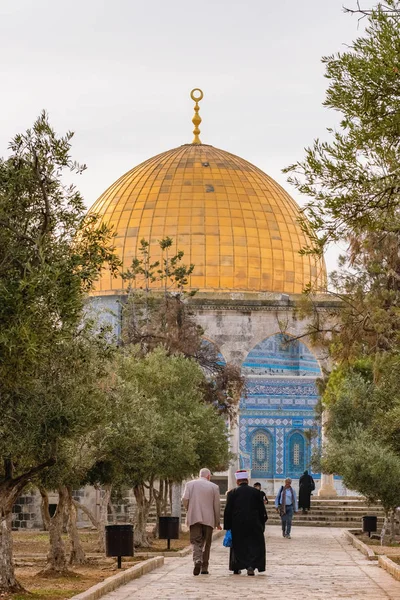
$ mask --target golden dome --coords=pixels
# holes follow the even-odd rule
[[[183,263],[196,265],[188,287],[206,291],[227,291],[301,293],[308,282],[323,285],[326,276],[324,263],[311,256],[301,256],[298,251],[309,242],[298,224],[299,208],[290,196],[272,179],[258,168],[239,157],[208,145],[199,143],[184,145],[155,156],[129,171],[107,189],[89,211],[101,215],[101,221],[112,227],[116,233],[115,245],[125,267],[129,268],[143,238],[150,243],[152,260],[160,259],[158,241],[167,236],[171,237],[177,250],[184,251]],[[105,270],[95,289],[97,295],[116,294],[127,285],[119,278],[114,278]]]

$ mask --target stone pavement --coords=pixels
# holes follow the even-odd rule
[[[165,559],[164,566],[134,581],[105,596],[104,600],[206,600],[221,599],[314,600],[360,599],[365,600],[400,600],[400,583],[395,580],[374,561],[369,561],[347,541],[340,529],[333,528],[293,527],[291,540],[282,538],[279,526],[267,526],[267,571],[249,578],[244,572],[238,577],[228,571],[228,550],[222,546],[222,539],[218,539],[212,546],[209,576],[201,575],[194,577],[192,573],[193,564],[190,557]]]

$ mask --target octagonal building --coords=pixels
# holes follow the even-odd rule
[[[307,336],[296,339],[304,334],[306,323],[296,319],[294,311],[296,301],[308,283],[322,292],[326,281],[325,262],[299,252],[309,242],[299,223],[300,209],[283,188],[260,169],[240,157],[201,142],[199,136],[199,106],[196,100],[193,142],[154,156],[124,174],[103,193],[90,209],[90,213],[99,215],[101,222],[114,228],[116,249],[125,269],[129,268],[143,238],[150,243],[152,260],[160,259],[158,241],[167,236],[173,239],[174,249],[184,251],[184,263],[196,265],[187,287],[198,290],[191,302],[207,339],[216,345],[225,361],[239,365],[247,381],[247,393],[240,403],[238,425],[232,430],[232,448],[237,457],[229,473],[219,475],[221,487],[232,485],[231,473],[239,467],[249,469],[253,481],[261,481],[266,493],[273,493],[287,475],[297,480],[306,468],[310,470],[310,458],[313,446],[320,444],[320,428],[315,421],[314,408],[318,400],[316,381],[322,371],[317,351],[310,346]],[[106,269],[93,292],[92,304],[119,328],[121,302],[126,292],[126,283],[119,277],[114,279]],[[283,335],[294,338],[290,344],[283,343]],[[312,473],[318,483],[319,473]]]

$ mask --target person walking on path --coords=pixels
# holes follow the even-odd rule
[[[282,526],[282,531],[283,537],[290,539],[291,537],[291,530],[293,514],[298,511],[297,504],[297,499],[295,491],[291,486],[292,480],[289,478],[285,478],[285,485],[280,488],[275,500],[275,506],[280,514]]]
[[[253,577],[255,568],[260,572],[265,571],[266,553],[264,533],[266,517],[266,512],[262,496],[257,489],[248,485],[248,472],[240,469],[235,474],[238,487],[228,493],[226,506],[224,514],[224,530],[231,530],[232,536],[232,546],[230,550],[229,567],[235,574],[240,574],[242,569],[247,569],[247,574]]]
[[[269,502],[267,497],[265,493],[261,488],[261,483],[257,482],[253,484],[253,487],[259,490],[262,496],[264,504],[268,504]]]
[[[311,494],[315,489],[315,485],[314,481],[312,477],[308,472],[308,470],[305,470],[299,481],[299,509],[302,509],[302,513],[307,513],[310,509]]]
[[[193,558],[194,564],[193,575],[208,574],[209,559],[213,528],[221,529],[220,520],[220,494],[219,487],[210,481],[211,473],[209,469],[204,468],[200,470],[198,479],[191,481],[186,484],[182,499],[187,512],[186,522],[190,530],[190,542],[193,548]]]

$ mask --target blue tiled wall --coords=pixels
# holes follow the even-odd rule
[[[307,467],[311,472],[310,461],[312,449],[320,444],[320,427],[315,423],[314,408],[318,401],[318,394],[315,380],[321,373],[319,365],[313,354],[301,341],[278,334],[265,339],[248,354],[242,366],[242,371],[247,380],[247,393],[241,400],[239,421],[240,455],[241,468],[252,469],[252,476],[256,478],[282,478],[287,476],[298,477]],[[268,467],[262,472],[254,455],[255,447],[261,457],[269,453]],[[263,450],[260,433],[267,433],[270,447]],[[313,473],[317,479],[319,474]]]

